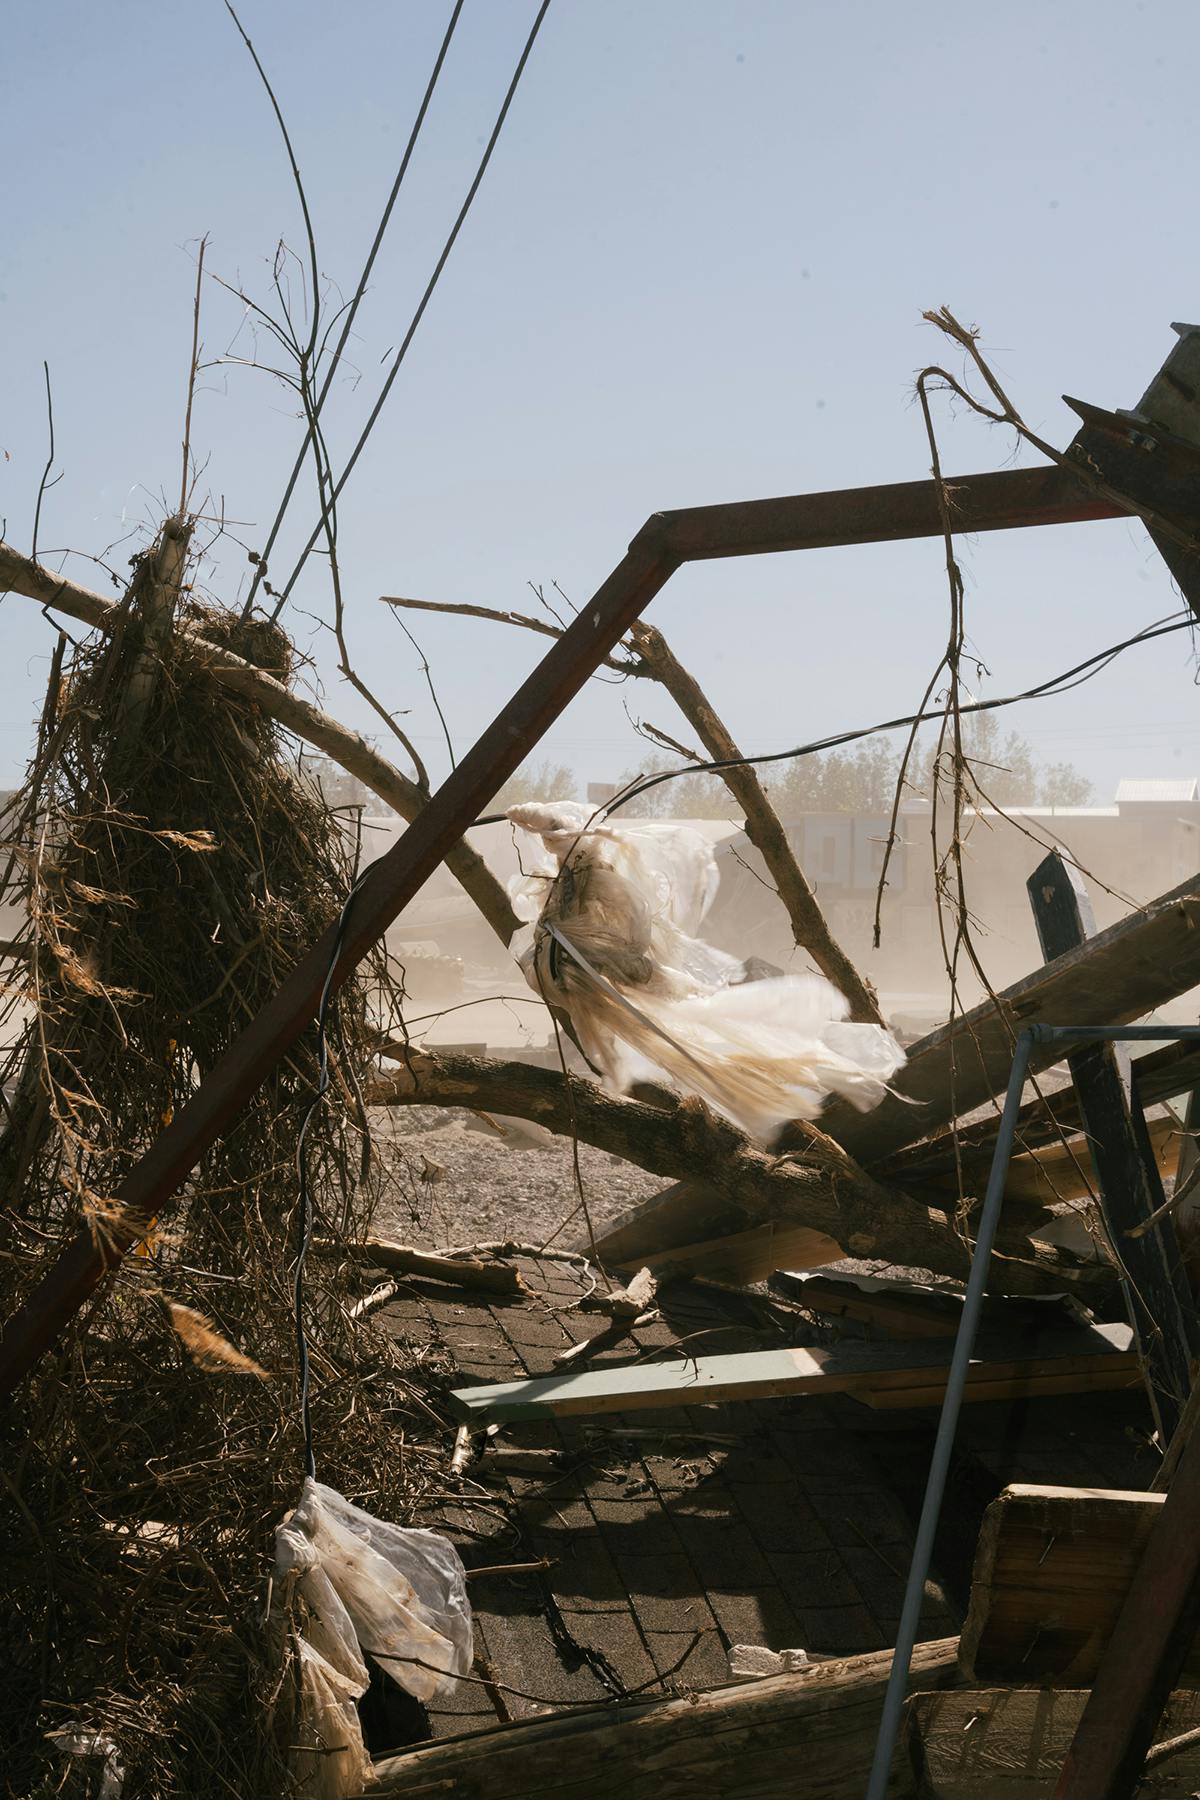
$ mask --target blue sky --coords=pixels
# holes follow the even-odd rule
[[[558,582],[578,601],[600,582],[646,515],[660,507],[921,477],[930,460],[912,393],[914,370],[948,351],[919,315],[942,302],[974,323],[1029,424],[1064,445],[1074,429],[1061,392],[1132,406],[1171,345],[1170,320],[1200,316],[1196,231],[1187,202],[1197,161],[1194,71],[1200,22],[1189,0],[1045,0],[960,8],[876,0],[554,0],[488,176],[389,404],[342,504],[342,556],[355,661],[442,771],[438,727],[412,651],[376,598],[386,592],[526,609],[527,581]],[[276,241],[302,245],[298,212],[274,118],[222,4],[23,0],[6,15],[0,340],[0,504],[9,539],[26,548],[46,445],[42,358],[50,363],[62,481],[46,496],[40,543],[92,553],[161,516],[160,492],[176,493],[197,238],[209,232],[208,269],[264,297]],[[945,639],[946,592],[938,545],[923,543],[705,565],[680,573],[651,612],[747,749],[771,749],[914,706]],[[352,287],[449,13],[449,0],[244,1],[242,16],[280,95],[311,197],[323,274]],[[985,692],[1027,685],[1173,609],[1169,581],[1139,528],[1123,522],[982,538],[964,546],[971,641],[993,672]],[[469,0],[327,421],[335,463],[354,438],[472,174],[536,0]],[[1200,773],[1200,735],[1187,636],[1135,651],[1082,693],[1013,716],[1044,758],[1076,760],[1107,800],[1119,775]],[[206,481],[246,545],[261,543],[300,438],[293,399],[264,373],[230,366],[208,374],[192,426]],[[476,736],[538,655],[538,640],[496,627],[421,620],[419,628],[457,742]],[[670,702],[644,691],[592,685],[545,744],[585,780],[613,779],[645,755],[622,705],[678,734]],[[4,602],[0,782],[22,767],[52,642],[36,607],[14,596]],[[330,710],[372,732],[371,714],[332,672],[323,571],[313,562],[290,619],[317,658]],[[1001,466],[1012,445],[976,420],[940,415],[947,471]],[[248,353],[238,305],[210,281],[203,301],[206,354]],[[205,574],[212,592],[234,599],[248,571],[244,551],[226,539]],[[310,481],[291,513],[292,548],[316,522]],[[72,557],[75,578],[105,588],[103,573]]]

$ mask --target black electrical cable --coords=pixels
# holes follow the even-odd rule
[[[334,941],[316,1015],[318,1039],[318,1077],[316,1090],[302,1120],[297,1139],[296,1161],[298,1186],[297,1230],[297,1251],[293,1285],[295,1330],[298,1356],[300,1412],[304,1443],[305,1475],[314,1479],[316,1471],[310,1408],[308,1349],[304,1321],[304,1288],[305,1266],[312,1239],[312,1210],[306,1153],[306,1141],[311,1122],[322,1103],[330,1085],[327,1027],[327,1018],[335,971],[343,949],[346,927],[355,896],[375,865],[371,863],[356,876],[339,915]]]
[[[339,339],[329,363],[313,411],[319,420],[332,381],[342,365],[342,357],[351,334],[358,308],[367,290],[371,274],[411,161],[461,14],[464,0],[456,1],[381,218],[352,300],[345,314]],[[261,583],[267,574],[268,564],[311,444],[314,430],[310,426],[294,465],[270,531],[256,566],[250,589],[243,607],[242,618],[248,617]]]
[[[597,810],[596,819],[605,817],[661,784],[688,775],[716,773],[733,768],[758,766],[802,758],[885,732],[948,718],[956,711],[961,715],[985,712],[1068,691],[1094,676],[1129,647],[1185,629],[1194,629],[1199,621],[1189,610],[1184,616],[1149,627],[1040,684],[1013,695],[909,715],[846,731],[788,750],[703,762],[690,762],[677,769],[657,772],[633,783],[628,790]],[[499,813],[476,819],[471,827],[507,822],[507,814]]]
[[[329,497],[330,507],[337,501],[350,476],[384,406],[483,180],[551,0],[542,0],[526,40],[488,140],[467,193],[392,363],[389,373],[356,443]],[[282,591],[270,616],[273,623],[277,619],[321,533],[323,520],[314,529]]]

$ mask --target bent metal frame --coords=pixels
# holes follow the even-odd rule
[[[52,1263],[25,1302],[7,1321],[0,1343],[0,1395],[10,1393],[144,1232],[149,1219],[162,1214],[191,1171],[313,1019],[341,936],[329,990],[335,993],[622,637],[678,568],[692,560],[942,535],[943,524],[937,484],[930,480],[653,514],[630,544],[628,552],[393,847],[371,867],[341,922],[333,924],[211,1070],[194,1094],[126,1176],[114,1195],[113,1222],[102,1236],[85,1224]],[[951,482],[955,529],[965,533],[1120,517],[1125,511],[1059,466],[974,475]]]

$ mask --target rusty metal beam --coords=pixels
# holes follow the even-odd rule
[[[936,483],[928,480],[668,511],[653,515],[634,542],[660,542],[680,563],[696,560],[900,540],[941,535],[942,523]],[[955,530],[965,533],[1092,521],[1127,516],[1125,509],[1097,495],[1060,464],[951,478],[948,483],[953,498]]]
[[[929,480],[660,513],[652,516],[631,543],[629,552],[396,844],[373,869],[350,910],[334,981],[337,988],[385,931],[679,565],[684,561],[940,535],[942,527],[936,485]],[[332,927],[230,1048],[190,1101],[130,1172],[115,1195],[126,1221],[101,1240],[85,1227],[69,1243],[6,1326],[0,1342],[0,1395],[11,1391],[174,1195],[203,1155],[315,1016],[336,937]],[[1059,466],[954,479],[956,529],[970,532],[1121,517],[1120,508],[1098,499]]]

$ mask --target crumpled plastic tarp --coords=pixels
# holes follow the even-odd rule
[[[298,1507],[276,1530],[275,1580],[283,1595],[303,1599],[305,1617],[299,1634],[301,1738],[317,1747],[293,1752],[293,1771],[307,1800],[337,1800],[360,1791],[370,1769],[356,1706],[370,1679],[363,1654],[369,1654],[397,1683],[424,1702],[443,1696],[472,1665],[473,1629],[463,1564],[452,1544],[434,1532],[397,1526],[373,1517],[327,1486],[306,1478]]]
[[[509,884],[514,911],[533,928],[514,949],[531,987],[568,1013],[585,1054],[612,1090],[625,1093],[636,1081],[667,1078],[684,1091],[696,1093],[760,1143],[772,1144],[786,1121],[816,1118],[830,1095],[839,1095],[864,1112],[878,1105],[906,1056],[891,1034],[875,1024],[849,1022],[847,1001],[824,977],[810,972],[745,982],[743,964],[696,936],[717,890],[719,874],[709,841],[691,828],[661,821],[594,822],[593,810],[580,803],[563,801],[514,805],[506,817],[538,842],[522,858],[522,874]]]

